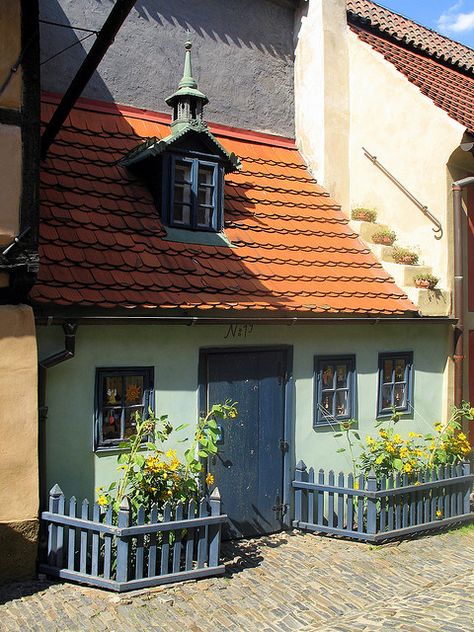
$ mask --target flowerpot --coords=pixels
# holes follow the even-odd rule
[[[434,284],[431,282],[427,280],[415,280],[415,287],[422,289],[434,289],[436,284]]]
[[[393,244],[395,240],[390,237],[386,236],[388,237],[379,237],[373,238],[373,242],[377,244],[379,244],[389,246],[393,245]]]

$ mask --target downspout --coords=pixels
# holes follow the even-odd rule
[[[64,349],[40,361],[38,371],[38,394],[39,416],[38,443],[39,476],[40,480],[40,509],[45,509],[48,496],[48,491],[46,487],[46,428],[45,428],[48,410],[46,404],[46,393],[47,371],[48,369],[57,365],[74,357],[75,353],[76,332],[78,325],[73,322],[68,322],[63,324],[63,329],[65,337]]]
[[[464,187],[474,184],[474,177],[469,177],[454,182],[452,186],[453,194],[454,234],[454,317],[457,321],[454,333],[454,350],[453,354],[454,366],[454,404],[459,407],[463,399],[464,357],[464,352],[463,348],[464,340],[464,314],[463,259],[462,220],[462,191]]]

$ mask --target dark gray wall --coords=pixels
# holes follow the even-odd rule
[[[230,125],[294,136],[293,63],[293,26],[294,13],[291,6],[269,0],[138,0],[91,81],[83,93],[84,97],[127,104],[159,111],[169,111],[163,99],[175,90],[182,74],[186,34],[189,29],[193,43],[193,70],[200,89],[206,93],[210,101],[206,109],[206,120]],[[99,30],[113,5],[112,0],[40,0],[41,19]],[[64,92],[93,42],[92,37],[42,65],[42,88],[47,91]],[[88,33],[41,24],[42,62]]]

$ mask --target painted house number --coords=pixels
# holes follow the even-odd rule
[[[245,325],[237,324],[230,324],[224,337],[224,339],[246,338],[253,332],[254,326],[253,324],[243,324]]]

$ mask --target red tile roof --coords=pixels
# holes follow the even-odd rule
[[[454,41],[432,30],[369,0],[347,0],[347,10],[350,21],[359,25],[372,28],[386,35],[415,49],[419,49],[436,59],[442,60],[453,65],[466,70],[474,71],[474,50],[460,43]]]
[[[438,62],[433,59],[401,46],[397,43],[355,25],[351,25],[351,29],[365,42],[381,54],[402,73],[439,107],[445,111],[451,117],[466,127],[468,131],[474,132],[474,75],[470,76]]]
[[[41,174],[40,273],[30,296],[35,303],[94,308],[99,311],[115,308],[136,308],[133,313],[149,311],[154,308],[264,310],[322,315],[394,315],[415,312],[416,308],[405,296],[350,227],[340,208],[310,176],[293,142],[286,139],[214,126],[210,127],[225,148],[241,157],[243,170],[226,176],[225,197],[225,233],[235,247],[188,244],[166,241],[165,233],[148,189],[116,163],[144,137],[165,136],[169,130],[167,116],[115,106],[97,105],[84,101],[70,115],[52,147]],[[43,120],[49,120],[53,110],[51,103],[44,103]]]

